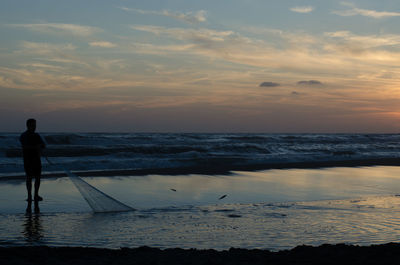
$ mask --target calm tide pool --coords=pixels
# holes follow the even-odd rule
[[[103,177],[83,178],[89,183],[106,193],[136,209],[132,212],[94,214],[68,178],[42,179],[41,195],[46,199],[38,205],[39,209],[32,208],[25,212],[27,207],[25,185],[23,181],[0,181],[0,245],[94,246],[110,248],[148,246],[167,248],[173,247],[226,249],[231,247],[285,249],[301,244],[343,243],[370,244],[400,241],[400,197],[396,196],[400,191],[400,167],[366,167],[360,168],[301,169],[275,170],[256,172],[239,172],[226,176],[187,175],[183,176]],[[219,201],[222,194],[227,196]]]

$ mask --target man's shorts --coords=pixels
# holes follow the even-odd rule
[[[27,177],[40,177],[41,173],[42,167],[40,163],[25,163],[24,166],[25,172]]]

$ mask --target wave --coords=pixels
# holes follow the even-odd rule
[[[400,156],[398,152],[400,148],[400,134],[225,134],[191,134],[180,133],[174,134],[147,133],[42,133],[43,137],[48,144],[44,154],[72,170],[121,170],[129,168],[141,169],[158,168],[214,167],[234,168],[258,165],[265,165],[291,163],[312,163],[361,160],[378,161],[396,159]],[[18,138],[20,134],[12,133],[0,133],[0,172],[7,173],[23,171],[21,158],[22,154]]]

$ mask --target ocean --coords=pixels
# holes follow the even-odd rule
[[[297,167],[311,163],[332,163],[340,161],[387,160],[399,158],[400,142],[400,134],[206,134],[184,133],[41,133],[48,145],[44,155],[57,165],[53,166],[43,160],[44,172],[59,172],[60,167],[75,171],[139,170],[151,169],[153,173],[161,173],[167,169],[189,169],[201,169],[218,173],[222,171],[264,169],[281,165],[287,163],[296,163]],[[0,133],[0,175],[23,174],[20,145],[17,133]]]

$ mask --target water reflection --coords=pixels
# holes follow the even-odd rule
[[[68,179],[46,180],[43,190],[47,199],[39,204],[33,202],[26,207],[26,202],[22,200],[26,194],[25,186],[12,186],[0,182],[0,201],[6,203],[0,203],[0,241],[13,245],[86,246],[113,248],[147,246],[167,248],[175,247],[228,249],[232,247],[250,248],[287,249],[303,244],[314,245],[344,243],[366,245],[400,241],[400,167],[371,167],[367,168],[335,168],[319,170],[274,170],[258,172],[237,172],[230,176],[209,176],[193,175],[183,176],[109,177],[85,178],[90,184],[121,201],[138,209],[134,212],[103,214],[93,214],[78,191]],[[20,214],[26,208],[26,214]],[[14,210],[17,214],[8,214]]]
[[[30,200],[27,205],[27,206],[25,214],[25,219],[23,225],[24,231],[23,229],[23,234],[25,238],[25,240],[29,243],[36,243],[40,242],[43,237],[43,229],[41,220],[39,203],[38,201],[34,201],[34,208],[32,213],[32,203]]]

